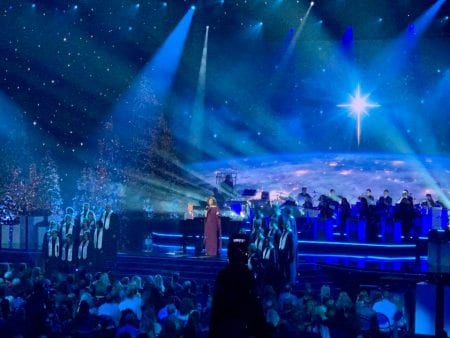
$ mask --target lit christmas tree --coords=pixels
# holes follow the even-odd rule
[[[106,204],[110,203],[115,211],[122,209],[124,190],[122,182],[122,171],[119,169],[121,161],[118,155],[120,152],[120,144],[114,133],[112,120],[108,120],[104,125],[103,134],[98,141],[98,155],[97,159],[93,165],[83,168],[79,179],[77,182],[77,194],[73,200],[75,208],[80,208],[83,203],[87,202],[91,204],[91,208],[98,214],[102,211]]]
[[[42,160],[40,171],[40,183],[37,189],[37,194],[39,198],[36,208],[50,212],[52,217],[56,220],[60,220],[62,217],[62,206],[63,202],[61,197],[60,184],[60,179],[55,161],[54,161],[48,153]]]
[[[0,203],[0,220],[5,221],[11,222],[18,218],[20,214],[26,213],[28,204],[27,197],[27,193],[28,187],[24,182],[24,178],[21,169],[18,167],[10,167],[8,173],[6,182],[7,182],[4,186],[4,191],[2,199]]]

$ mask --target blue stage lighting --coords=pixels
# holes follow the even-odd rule
[[[34,2],[31,6],[32,8],[36,8],[36,4]]]
[[[140,6],[140,4],[138,3],[134,6],[138,9]]]
[[[168,5],[168,3],[167,2],[163,2],[162,5],[163,7],[167,7]]]
[[[193,4],[191,7],[191,10],[195,10],[196,8],[195,4],[194,6]]]
[[[342,38],[342,44],[343,48],[345,51],[349,51],[352,48],[353,44],[354,37],[353,30],[352,26],[348,26],[345,31]]]
[[[262,20],[260,23],[259,21],[259,26],[262,26],[263,24]]]
[[[149,120],[157,113],[169,94],[182,54],[194,13],[191,9],[187,12],[154,55],[150,62],[146,65],[122,99],[117,104],[114,109],[114,114],[120,119],[130,121],[129,113],[133,114],[133,116],[147,116]],[[134,29],[130,25],[129,30]]]

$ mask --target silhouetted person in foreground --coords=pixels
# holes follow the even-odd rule
[[[228,254],[229,264],[221,271],[220,271],[216,280],[213,298],[209,335],[210,338],[234,338],[253,337],[257,338],[270,336],[266,324],[262,306],[256,295],[254,279],[246,264],[248,260],[248,239],[246,235],[233,235],[230,239],[228,247]]]

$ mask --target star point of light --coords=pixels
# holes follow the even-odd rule
[[[343,108],[347,108],[350,112],[350,114],[356,116],[357,122],[356,130],[358,146],[360,145],[361,133],[361,124],[362,116],[367,115],[370,108],[376,108],[381,106],[377,103],[373,103],[369,101],[370,94],[365,95],[361,95],[361,90],[359,85],[358,85],[354,94],[350,96],[350,101],[347,103],[339,104],[336,106]]]

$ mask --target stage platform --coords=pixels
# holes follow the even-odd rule
[[[409,283],[413,284],[429,280],[430,276],[427,257],[427,240],[422,240],[412,243],[399,244],[383,243],[368,243],[309,240],[299,239],[298,244],[298,285],[309,283],[318,287],[326,283],[344,286],[349,283],[362,284],[400,284]],[[120,276],[160,274],[169,278],[174,272],[178,272],[183,279],[190,279],[202,282],[213,283],[218,271],[227,264],[227,252],[224,246],[219,257],[212,258],[196,253],[194,246],[188,245],[184,251],[181,242],[181,237],[177,235],[163,236],[154,235],[152,245],[141,250],[118,252],[116,264],[107,268],[113,270]],[[0,253],[0,263],[26,263],[32,266],[40,264],[42,259],[40,251],[30,251],[3,249]]]

